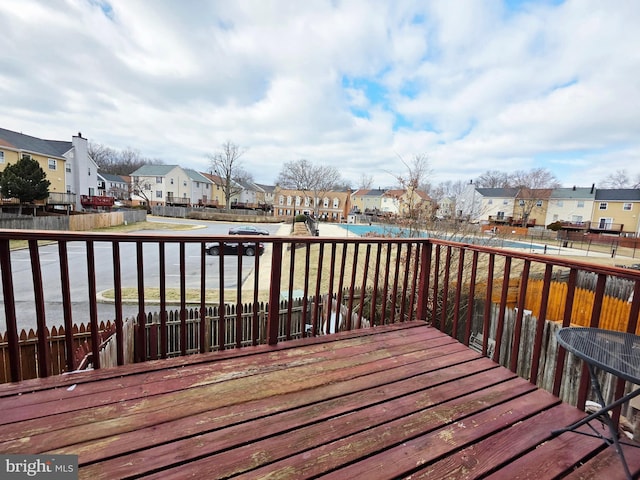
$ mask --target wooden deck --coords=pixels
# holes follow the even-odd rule
[[[553,439],[549,432],[585,415],[422,322],[417,322],[281,343],[274,347],[260,346],[47,378],[0,386],[0,453],[62,453],[79,455],[80,478],[277,478],[331,477],[344,479],[425,478],[439,479],[486,478],[497,479],[534,478],[538,480],[557,478],[625,478],[618,456],[600,440],[569,432]],[[640,449],[624,447],[631,470],[640,473]]]

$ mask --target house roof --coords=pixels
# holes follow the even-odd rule
[[[184,170],[191,180],[198,182],[207,183],[212,183],[212,181],[200,173],[192,169],[184,169]]]
[[[131,176],[164,176],[174,169],[180,167],[177,165],[151,164],[145,164],[132,173],[131,172]]]
[[[538,189],[522,188],[518,191],[517,198],[522,199],[533,199],[537,200],[548,199],[552,193],[554,189]]]
[[[518,193],[519,189],[517,188],[476,188],[476,191],[480,194],[486,197],[503,198],[515,198]]]
[[[125,179],[118,175],[98,172],[100,173],[97,174],[104,179],[106,181],[120,183],[127,183]]]
[[[640,201],[640,189],[596,189],[595,200],[623,201]]]
[[[267,185],[256,183],[256,185],[263,189],[266,193],[273,193],[275,190],[275,186],[273,185]]]
[[[223,183],[222,178],[217,175],[205,172],[198,172],[203,176],[208,179],[214,184],[218,185],[222,185]]]
[[[0,145],[11,148],[37,154],[54,157],[61,157],[73,147],[73,143],[68,141],[48,140],[42,139],[16,132],[0,128]]]
[[[594,199],[596,190],[592,187],[574,187],[572,188],[558,188],[554,189],[552,193],[550,198],[557,199]]]

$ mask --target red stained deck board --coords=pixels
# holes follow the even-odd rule
[[[146,376],[154,377],[155,372],[173,369],[193,368],[200,364],[209,364],[212,360],[211,354],[218,362],[228,359],[233,359],[246,357],[250,358],[254,355],[266,353],[273,354],[280,352],[285,356],[303,354],[316,348],[323,349],[332,348],[332,345],[341,348],[344,340],[354,339],[363,343],[367,342],[366,337],[390,334],[388,338],[412,337],[424,335],[431,339],[438,337],[442,338],[447,336],[436,330],[429,333],[416,330],[416,327],[422,327],[426,325],[423,321],[413,321],[358,330],[348,331],[325,336],[304,338],[280,343],[276,345],[263,345],[177,357],[168,359],[151,361],[92,371],[81,371],[71,374],[26,380],[21,382],[0,384],[0,397],[11,397],[21,393],[54,389],[87,383],[98,385],[109,379],[121,379],[134,375],[136,383],[143,382]]]
[[[621,478],[622,467],[612,448],[605,448],[600,440],[569,433],[551,438],[550,431],[585,414],[560,403],[558,399],[423,323],[415,322],[371,329],[230,351],[216,352],[28,382],[23,385],[0,386],[0,409],[4,414],[0,419],[0,453],[78,453],[81,478],[123,478],[142,475],[149,478],[218,478],[238,473],[239,478],[301,478],[324,475],[328,478],[398,478],[408,474],[415,478],[533,478],[543,480],[576,471],[565,478]],[[626,447],[633,472],[640,470],[640,450]],[[551,462],[539,465],[546,457],[561,466],[551,469]],[[76,383],[75,395],[65,389]]]
[[[185,440],[92,466],[86,470],[97,476],[103,471],[116,472],[119,477],[141,473],[136,469],[147,468],[147,459],[152,458],[155,465],[168,466],[207,455],[206,459],[193,467],[199,470],[214,469],[217,475],[231,475],[259,466],[257,459],[261,462],[272,461],[314,447],[318,444],[338,440],[345,436],[424,410],[430,404],[436,404],[456,396],[461,388],[470,392],[515,378],[511,372],[501,369],[481,370],[483,363],[492,363],[485,359],[476,361],[479,374],[466,376],[472,367],[460,368],[452,367],[380,387],[277,415],[262,418],[252,422],[250,431],[243,425],[215,431]],[[171,478],[171,472],[162,471],[164,478]],[[234,447],[232,454],[224,451]],[[178,476],[185,473],[179,468]]]
[[[322,474],[339,468],[343,465],[364,458],[362,462],[331,473],[337,478],[396,478],[403,470],[392,473],[384,472],[384,467],[389,468],[395,463],[401,463],[408,449],[423,448],[412,446],[426,435],[430,438],[429,442],[443,445],[456,440],[449,432],[454,425],[480,414],[495,403],[511,401],[524,393],[534,391],[531,385],[519,378],[515,378],[465,395],[466,389],[457,389],[457,396],[419,411],[352,435],[346,436],[340,440],[326,444],[241,476],[248,479],[271,475],[289,475],[289,478],[305,478]],[[386,457],[390,454],[388,464]]]
[[[519,478],[524,469],[523,463],[518,461],[530,451],[537,451],[538,445],[548,445],[547,441],[551,439],[551,431],[566,422],[572,423],[585,416],[580,411],[563,404],[559,404],[540,412],[460,451],[417,471],[411,473],[412,480],[433,478],[454,480],[484,476],[512,460],[518,463],[518,468],[510,468],[508,476],[505,470],[500,470],[500,474],[494,478]],[[549,477],[566,473],[567,464],[564,460],[568,453],[573,460],[570,466],[598,452],[602,445],[601,441],[579,442],[579,448],[568,447],[561,449],[557,444],[552,451],[547,450],[544,459],[537,455],[538,465],[529,464],[530,472],[537,471],[538,478],[543,467]],[[564,433],[563,440],[568,441]]]
[[[80,398],[83,408],[74,407],[70,399],[58,403],[60,408],[67,411],[60,414],[40,408],[35,404],[11,411],[17,414],[12,423],[0,428],[0,442],[6,442],[26,436],[30,436],[30,442],[35,442],[40,434],[51,433],[51,440],[57,442],[56,449],[89,440],[122,433],[232,405],[239,405],[247,401],[301,391],[320,385],[346,381],[379,370],[385,372],[397,365],[406,365],[422,359],[429,359],[433,367],[449,364],[455,360],[437,358],[457,352],[465,359],[474,358],[474,354],[457,342],[428,348],[429,342],[412,343],[384,348],[379,344],[365,352],[358,354],[358,348],[345,350],[340,358],[315,364],[278,363],[278,369],[266,368],[260,375],[256,370],[252,376],[235,375],[223,382],[211,383],[201,377],[201,384],[178,390],[169,387],[164,395],[157,394],[130,399],[122,389],[119,397],[112,397],[108,403],[99,395],[95,400],[96,406],[92,407],[85,395]],[[16,441],[13,445],[23,450],[31,447],[22,441]],[[13,451],[12,446],[0,444],[5,451]],[[89,421],[92,425],[91,429],[84,428]],[[41,421],[44,416],[49,420],[45,423]]]
[[[10,397],[2,399],[4,408],[9,409],[15,406],[23,408],[31,403],[37,404],[40,409],[49,401],[67,400],[71,396],[64,387],[74,385],[72,398],[76,399],[85,395],[107,397],[109,392],[115,392],[119,399],[124,388],[129,398],[153,394],[152,389],[158,384],[166,390],[174,385],[176,390],[184,388],[191,379],[195,382],[202,382],[202,375],[207,375],[213,383],[218,378],[223,380],[229,367],[233,368],[234,376],[255,374],[257,368],[266,369],[270,365],[279,366],[283,361],[292,364],[297,360],[302,363],[322,362],[330,359],[353,355],[353,351],[360,346],[363,352],[375,350],[380,345],[386,347],[399,346],[408,350],[412,345],[417,352],[426,346],[420,342],[426,341],[431,345],[458,343],[444,334],[426,336],[419,330],[413,333],[405,328],[398,331],[389,331],[388,327],[384,327],[376,344],[372,344],[366,337],[349,337],[340,342],[330,341],[323,344],[314,344],[296,349],[282,349],[272,350],[270,346],[247,347],[245,355],[237,355],[229,359],[220,357],[223,353],[226,358],[226,351],[192,355],[197,358],[192,365],[185,365],[184,356],[164,361],[164,368],[130,375],[128,370],[133,369],[137,372],[140,364],[127,365],[119,368],[102,370],[95,372],[102,378],[107,370],[109,375],[99,381],[74,382],[75,377],[86,379],[87,373],[59,377],[60,383],[58,388],[51,388],[50,379],[39,379],[49,381],[46,389],[33,389],[43,391],[37,396]],[[11,388],[11,384],[0,384],[0,393],[7,385]],[[18,393],[31,393],[26,390]],[[109,403],[106,397],[102,402]],[[113,376],[113,372],[121,374]],[[159,362],[147,362],[155,364]]]

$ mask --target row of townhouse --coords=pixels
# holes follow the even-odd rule
[[[355,191],[352,195],[352,200],[353,212],[357,214],[389,216],[410,216],[413,212],[420,211],[428,216],[435,215],[436,207],[434,203],[428,195],[424,191],[408,189],[404,190],[400,189],[362,189]]]
[[[456,200],[456,216],[474,223],[503,224],[518,226],[546,226],[556,222],[560,229],[632,236],[640,236],[640,189],[596,189],[594,185],[586,188],[580,187],[548,189],[488,188],[478,188],[470,183]]]
[[[14,164],[24,157],[36,160],[50,182],[48,198],[41,202],[46,210],[79,211],[87,209],[110,207],[119,202],[135,205],[143,204],[158,205],[188,205],[225,207],[226,203],[222,188],[222,180],[217,176],[174,165],[145,165],[129,176],[114,175],[98,172],[98,166],[89,154],[88,141],[80,132],[69,141],[43,139],[0,128],[0,173],[10,164]],[[236,189],[240,192],[231,198],[232,206],[262,207],[273,203],[273,187],[247,182]],[[17,203],[17,199],[0,197],[0,204],[10,206]]]
[[[382,189],[360,189],[353,192],[349,190],[324,192],[316,194],[299,190],[281,188],[276,185],[273,204],[274,216],[287,217],[302,214],[314,214],[316,203],[319,219],[327,221],[338,222],[347,221],[350,214],[359,214],[374,217],[386,217],[409,216],[419,211],[431,216],[435,211],[433,203],[426,193],[418,190]]]
[[[81,133],[73,136],[71,141],[49,140],[37,138],[17,132],[0,128],[0,171],[4,171],[8,164],[14,164],[24,157],[36,160],[45,173],[47,178],[50,182],[49,197],[44,202],[45,206],[53,210],[79,210],[83,209],[82,200],[98,194],[98,167],[88,153],[88,143]],[[2,204],[10,204],[15,200],[3,198]]]
[[[190,206],[224,208],[227,206],[223,186],[223,179],[210,173],[201,172],[176,165],[144,165],[132,173],[129,187],[131,200],[135,204],[147,204],[151,206],[163,205],[168,206]],[[273,193],[274,187],[258,184],[248,181],[234,182],[233,189],[237,192],[230,197],[231,208],[241,208],[258,209],[269,211],[273,202]]]

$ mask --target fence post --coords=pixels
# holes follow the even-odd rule
[[[267,344],[272,345],[277,344],[279,331],[279,318],[280,290],[283,246],[282,241],[274,241],[273,245],[271,267],[269,299],[269,309],[267,323]]]

